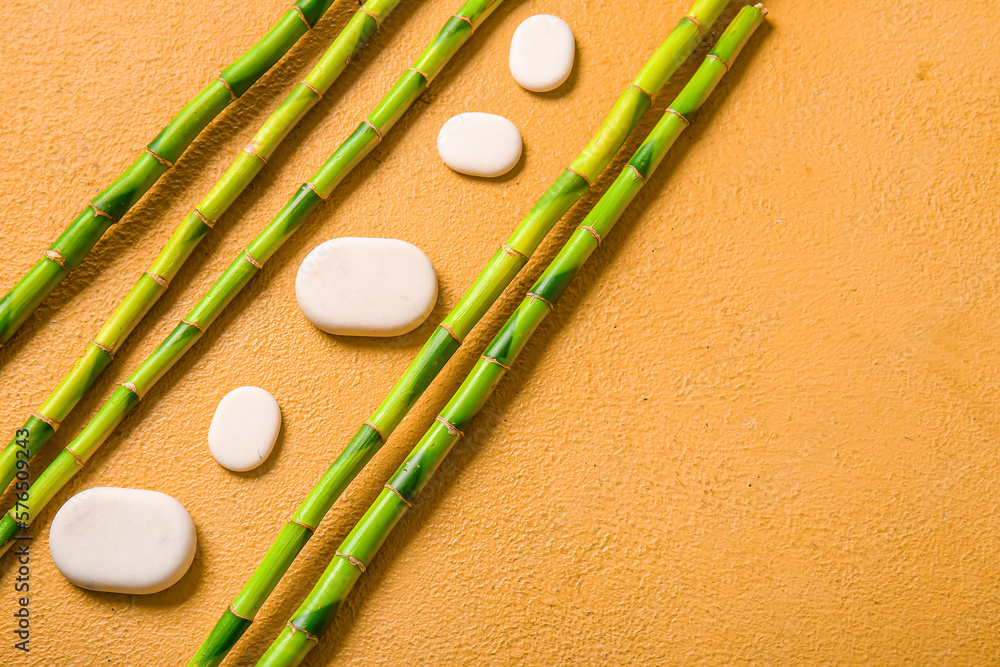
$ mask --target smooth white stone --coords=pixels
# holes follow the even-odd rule
[[[483,177],[496,177],[509,172],[517,163],[521,156],[523,143],[520,132],[511,121],[501,116],[478,112],[469,112],[454,116],[443,125],[438,136],[438,150],[443,161],[452,169],[461,173]]]
[[[538,92],[550,91],[560,86],[568,79],[573,67],[576,49],[575,40],[572,30],[566,22],[555,16],[542,14],[533,16],[522,22],[515,31],[511,43],[509,62],[511,72],[515,80],[527,90]]]
[[[219,464],[230,470],[241,472],[254,469],[266,460],[272,451],[280,429],[281,415],[278,403],[270,393],[258,387],[246,386],[232,390],[219,402],[209,428],[208,441],[211,454]]]
[[[53,520],[49,533],[49,548],[54,564],[71,583],[86,589],[109,592],[147,594],[161,591],[176,583],[190,567],[195,554],[197,537],[194,522],[185,508],[174,498],[156,491],[106,487],[86,489],[69,499],[59,510]]]
[[[386,337],[410,332],[428,317],[436,301],[438,285],[436,273],[428,257],[418,248],[404,241],[393,239],[344,237],[325,242],[308,254],[299,268],[296,278],[295,291],[298,304],[305,317],[318,328],[331,334]]]

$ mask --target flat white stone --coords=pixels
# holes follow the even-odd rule
[[[511,43],[509,62],[511,73],[518,84],[530,91],[543,92],[553,90],[561,85],[568,79],[573,67],[576,49],[575,40],[572,30],[566,22],[555,16],[542,14],[530,17],[521,23],[515,31]]]
[[[428,257],[418,248],[404,241],[393,239],[343,237],[322,243],[307,255],[300,266],[296,277],[295,292],[299,307],[307,319],[318,328],[331,334],[386,337],[410,332],[428,317],[436,301],[438,284],[436,273]]]
[[[523,143],[521,133],[511,121],[501,116],[478,112],[469,112],[454,116],[443,125],[438,136],[438,150],[443,161],[452,169],[461,173],[483,177],[496,177],[509,172],[517,163],[521,156]]]
[[[280,429],[281,417],[279,405],[270,393],[258,387],[246,386],[232,390],[218,404],[208,431],[208,443],[211,454],[219,464],[228,469],[240,472],[254,469],[266,460],[272,451]]]
[[[69,499],[59,510],[53,520],[49,533],[49,548],[54,564],[71,583],[86,589],[110,592],[147,594],[161,591],[176,583],[190,567],[196,551],[196,532],[193,520],[183,505],[170,496],[156,491],[106,487],[96,487],[81,492]]]

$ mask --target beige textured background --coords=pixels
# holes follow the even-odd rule
[[[987,664],[1000,653],[998,406],[998,104],[1000,5],[992,1],[916,0],[823,3],[771,0],[769,23],[581,276],[366,574],[309,665],[588,664]],[[9,560],[0,563],[0,664],[53,665],[179,665],[192,653],[300,500],[538,195],[581,148],[625,84],[687,8],[689,0],[508,0],[387,139],[236,300],[206,337],[161,383],[35,524],[31,660],[12,649],[14,577]],[[6,290],[92,194],[110,182],[179,107],[272,24],[287,2],[6,1],[7,37],[1,43],[0,289]],[[325,47],[356,3],[343,1],[278,67],[221,117],[0,353],[0,429],[9,434],[40,403],[178,222]],[[301,182],[355,125],[460,3],[455,0],[407,0],[220,223],[36,464],[49,462]],[[190,574],[164,593],[144,597],[94,593],[70,586],[51,565],[45,538],[54,510],[75,492],[102,484],[157,489],[180,499],[195,517],[201,542]],[[315,244],[339,235],[395,236],[424,248],[441,273],[440,299],[429,324],[398,340],[337,339],[311,328],[296,309],[292,285],[298,264]],[[532,280],[588,207],[576,208],[330,515],[227,665],[252,664]],[[285,419],[275,456],[258,472],[231,475],[210,459],[205,439],[214,405],[229,389],[255,383],[276,395]],[[509,177],[487,182],[451,173],[436,156],[435,133],[450,115],[472,109],[513,118],[526,138],[526,158]],[[533,95],[516,87],[505,68],[509,39],[520,20],[540,11],[561,15],[577,32],[579,67],[561,94]],[[688,65],[654,107],[660,111],[694,68]]]

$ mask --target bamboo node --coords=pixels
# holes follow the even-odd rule
[[[232,602],[228,609],[230,613],[239,618],[248,621],[253,622],[253,618],[245,616],[236,612],[234,608]]]
[[[386,438],[380,429],[370,420],[365,421],[363,425],[368,426],[375,431],[378,435],[380,439],[383,444],[386,442]]]
[[[584,230],[591,234],[597,241],[599,246],[602,242],[602,237],[593,227],[581,225],[579,228]]]
[[[251,156],[256,157],[262,161],[265,165],[267,163],[267,159],[257,151],[261,144],[255,140],[250,142],[247,146],[242,149],[243,152]]]
[[[643,93],[645,95],[651,100],[652,100],[653,95],[648,91],[643,88],[633,81],[628,87],[636,89]]]
[[[81,457],[75,452],[67,446],[64,451],[68,452],[74,459],[76,464],[80,467],[84,467],[85,463]]]
[[[507,371],[508,371],[512,368],[504,364],[495,358],[487,356],[484,353],[480,358],[488,363],[494,364],[502,368]]]
[[[541,301],[548,306],[550,310],[554,310],[554,304],[547,299],[533,292],[528,292],[525,297]]]
[[[409,67],[408,70],[415,72],[421,75],[429,85],[431,79],[426,73],[414,67]]]
[[[120,386],[126,389],[140,399],[142,398],[139,392],[134,383],[130,381],[127,381],[120,384]]]
[[[454,436],[456,435],[461,437],[465,434],[443,417],[439,415],[434,419],[445,425],[449,434]]]
[[[366,125],[374,131],[376,135],[378,142],[381,143],[383,137],[382,133],[374,124],[370,122],[370,120],[366,118],[362,123]]]
[[[304,80],[300,83],[305,86],[311,90],[316,93],[319,98],[323,98],[323,92],[318,89],[306,81]]]
[[[308,181],[303,184],[313,191],[313,192],[324,201],[328,198],[322,194],[315,185]]]
[[[308,639],[316,643],[319,643],[319,638],[305,630],[296,626],[290,621],[286,622],[286,626],[291,629],[293,635],[297,632],[303,633]]]
[[[443,329],[448,333],[450,337],[460,344],[463,342],[463,339],[458,337],[455,333],[452,327],[441,322],[438,326]]]
[[[152,150],[148,146],[144,148],[144,152],[150,155],[154,158],[159,162],[168,168],[174,167],[174,163],[161,156]]]
[[[91,344],[107,353],[109,356],[113,358],[114,352],[111,348],[101,343],[95,339],[90,342]]]
[[[683,122],[686,127],[690,126],[690,122],[684,115],[677,111],[671,108],[667,108],[665,111],[666,114],[670,114],[675,116]]]
[[[66,261],[62,254],[57,251],[50,249],[47,250],[42,254],[48,259],[59,265],[62,269],[68,272],[72,270],[66,266]]]
[[[216,79],[223,84],[230,94],[232,102],[238,99],[238,97],[230,84],[222,77],[220,76]]]
[[[118,221],[108,213],[97,208],[95,204],[91,202],[88,206],[92,209],[97,216],[106,218],[112,221],[112,224],[114,224]]]
[[[529,258],[524,254],[506,244],[502,244],[501,249],[502,247],[503,252],[511,256],[515,257],[519,257],[527,262]]]
[[[647,181],[646,177],[643,176],[634,165],[630,164],[626,166],[632,170],[636,179],[641,181],[644,185]]]
[[[61,423],[60,421],[53,418],[48,417],[44,415],[39,412],[34,412],[31,416],[47,424],[52,427],[55,432],[60,427]]]
[[[468,17],[463,16],[456,14],[452,16],[454,18],[467,23],[472,30],[473,35],[474,34],[476,27],[472,20]]]
[[[308,530],[314,534],[316,530],[316,527],[310,525],[292,518],[293,519],[288,519],[288,523],[292,523],[300,526]]]
[[[148,275],[157,283],[162,287],[167,288],[170,282],[164,277],[158,274],[148,271],[144,272]]]
[[[691,15],[687,15],[685,18],[689,20],[694,23],[698,30],[700,34],[704,35],[707,31],[705,27],[695,16]]]
[[[13,513],[15,508],[13,507],[8,510],[6,514],[20,527],[25,528],[29,526],[29,522],[23,522],[17,520]]]
[[[338,551],[335,554],[335,555],[343,558],[359,569],[364,574],[366,567],[363,562],[352,556]]]
[[[591,179],[590,179],[582,173],[576,170],[571,167],[567,167],[567,171],[571,172],[583,179],[586,183],[589,188],[592,184]]]
[[[707,54],[706,59],[716,60],[720,62],[725,66],[727,73],[731,67],[731,63],[724,59],[714,54]]]
[[[196,329],[201,333],[204,333],[204,329],[197,323],[193,321],[186,319],[182,319],[179,323],[190,326]]]
[[[246,260],[252,265],[258,269],[263,269],[263,264],[257,261],[250,253],[249,248],[245,248],[244,253]]]
[[[210,228],[213,228],[216,221],[210,219],[201,212],[198,208],[193,208],[192,211],[204,224]]]
[[[394,493],[408,508],[412,508],[412,503],[405,498],[397,489],[387,482],[384,486],[384,488],[388,489]]]
[[[371,17],[375,20],[376,26],[378,29],[380,26],[380,17],[376,14],[366,9],[362,6],[358,11],[362,13],[366,14]]]
[[[299,17],[303,22],[306,25],[307,29],[312,29],[313,25],[310,24],[303,11],[297,6],[293,4],[292,9],[296,11]]]

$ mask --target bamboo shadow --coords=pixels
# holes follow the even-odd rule
[[[206,237],[164,294],[154,305],[121,346],[116,356],[123,357],[133,343],[146,340],[162,326],[161,317],[169,311],[181,294],[222,242],[222,235],[218,232],[235,219],[249,217],[248,213],[275,179],[275,173],[294,152],[294,134],[300,144],[309,136],[304,118],[281,145],[266,167],[215,225],[214,232]],[[31,469],[40,472],[46,469],[68,442],[89,422],[92,415],[107,399],[123,378],[115,378],[111,365],[95,383],[49,441],[31,460]],[[384,48],[405,25],[405,20],[414,13],[417,2],[413,1],[392,14],[307,117],[317,118],[328,115],[347,91],[358,81],[364,68],[364,55]],[[75,476],[53,499],[32,526],[41,526],[51,510],[60,506],[65,500],[86,487],[86,474]],[[128,440],[137,420],[136,413],[141,412],[141,406],[126,417],[108,440]],[[295,67],[283,60],[268,76],[283,66],[284,78],[301,78],[303,69],[309,71],[318,57]],[[95,453],[88,467],[97,467],[107,460],[114,443],[108,442]],[[319,26],[306,35],[313,37],[311,46],[325,51],[332,39],[326,39],[322,33],[315,33]],[[324,18],[328,33],[337,34],[345,21],[328,13]],[[277,450],[284,440],[280,434],[276,451],[258,470],[264,469],[255,476],[261,476],[275,464]],[[15,497],[12,487],[0,492],[0,500],[12,505]],[[355,9],[352,2],[341,3],[342,12],[352,16]],[[243,291],[244,296],[253,289],[251,285],[260,284],[258,275]],[[348,190],[346,182],[338,191],[354,192],[356,183]],[[324,209],[335,209],[337,202],[330,202]],[[229,319],[237,308],[232,304],[229,308]],[[158,386],[170,385],[170,379],[166,378]],[[24,327],[14,338],[23,337]],[[6,344],[0,352],[8,352]],[[251,96],[249,91],[242,99]],[[0,561],[0,571],[5,567]],[[275,87],[282,88],[279,81]],[[254,476],[255,471],[250,471],[249,475]],[[402,17],[393,22],[393,17]]]
[[[34,337],[34,333],[52,322],[61,308],[92,284],[103,271],[113,268],[114,264],[144,241],[153,242],[156,218],[164,216],[179,192],[188,193],[196,179],[210,166],[218,145],[227,144],[250,126],[259,125],[264,114],[284,98],[293,82],[305,73],[354,13],[353,1],[339,2],[329,10],[313,29],[309,30],[276,65],[267,72],[238,100],[225,109],[191,144],[172,169],[168,170],[119,223],[108,230],[78,267],[49,294],[8,342],[0,350],[0,369]],[[121,122],[128,123],[128,111],[119,109],[122,113]],[[130,154],[122,165],[122,171],[136,155]]]
[[[567,290],[563,300],[575,305],[585,299],[597,284],[596,276],[612,264],[637,230],[637,221],[662,198],[676,169],[709,129],[716,111],[732,92],[739,89],[747,68],[754,60],[771,32],[770,24],[766,23],[760,27],[731,72],[721,83],[690,128],[672,150],[668,160],[658,171],[651,183],[642,190],[616,226],[617,232],[602,243],[601,248]],[[475,459],[496,428],[504,421],[503,416],[521,393],[546,353],[546,344],[529,345],[516,362],[514,377],[501,383],[489,401],[490,419],[477,421],[466,433],[421,494],[408,514],[432,515],[439,510],[441,503],[457,482],[458,473]],[[403,553],[422,530],[421,522],[416,517],[401,521],[366,570],[321,643],[314,649],[304,664],[330,664],[337,659],[341,638],[353,631],[371,593],[383,584],[387,570],[385,563]],[[545,341],[555,338],[572,318],[573,305],[555,310],[536,332],[535,338]],[[641,137],[648,133],[660,114],[654,114],[652,118],[641,123],[636,134]],[[664,92],[655,107],[662,112],[666,102],[675,96]],[[472,368],[476,355],[466,355],[462,365]],[[545,265],[555,254],[550,246],[545,253]],[[692,74],[700,59],[686,69]],[[573,210],[573,218],[581,217],[583,211]],[[490,329],[499,330],[499,322],[494,322]],[[532,274],[541,274],[537,263]],[[506,304],[505,311],[512,312],[511,304]],[[578,223],[566,226],[571,232]],[[682,84],[674,84],[678,92]],[[723,26],[729,21],[719,20]]]

